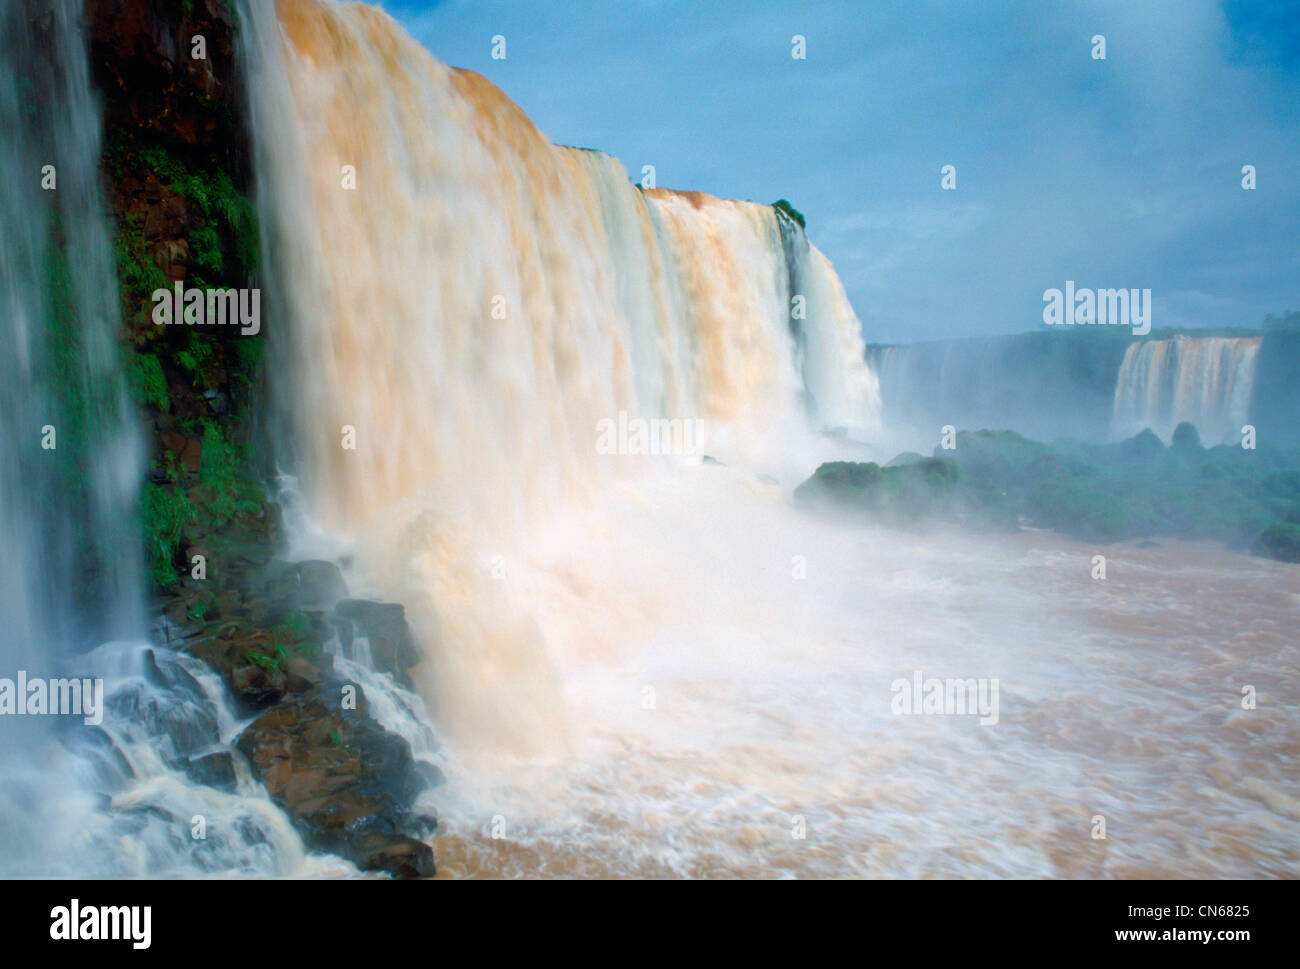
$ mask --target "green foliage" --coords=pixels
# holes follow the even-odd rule
[[[968,481],[954,461],[936,457],[891,464],[883,467],[875,463],[831,462],[820,466],[812,478],[797,488],[794,497],[801,503],[813,503],[826,500],[846,504],[872,519],[893,527],[910,528],[935,520],[965,520],[982,528],[1015,529],[1018,525],[1001,492],[980,482]]]
[[[193,379],[193,386],[211,386],[212,382],[211,377],[206,368],[213,358],[213,344],[202,336],[193,328],[186,328],[186,347],[174,353],[174,359],[178,366],[189,373]]]
[[[128,370],[132,392],[137,402],[141,405],[151,407],[161,412],[167,412],[170,408],[170,399],[164,373],[159,358],[155,354],[142,351],[129,352]]]
[[[231,376],[247,384],[251,384],[255,376],[260,370],[265,354],[267,343],[263,334],[255,336],[243,337],[233,343],[235,360]]]
[[[1017,518],[1086,541],[1107,542],[1143,537],[1170,537],[1217,540],[1291,562],[1300,551],[1300,453],[1261,448],[1252,452],[1233,445],[1204,449],[1192,425],[1182,425],[1174,434],[1175,445],[1167,448],[1151,431],[1109,446],[1062,443],[1050,447],[1005,430],[959,433],[955,450],[936,449],[934,458],[902,462],[882,468],[874,464],[825,464],[795,492],[797,500],[831,497],[883,523],[902,528],[927,519],[960,520],[969,525],[1014,528]]]
[[[772,207],[798,224],[801,229],[806,229],[805,217],[797,210],[785,199],[780,199],[771,205]]]
[[[294,612],[269,630],[269,637],[264,650],[250,651],[245,654],[248,659],[269,673],[274,674],[279,672],[292,656],[319,657],[321,646],[311,635],[311,622],[303,612]]]
[[[180,577],[173,566],[183,530],[197,518],[197,511],[182,491],[174,486],[150,482],[145,485],[143,500],[143,511],[148,571],[153,584],[158,587],[165,587],[177,582]]]
[[[1268,314],[1262,324],[1265,331],[1277,331],[1300,332],[1300,312],[1288,310],[1280,318],[1274,314]]]
[[[196,205],[197,217],[189,232],[192,265],[207,278],[216,279],[227,273],[249,275],[256,267],[259,259],[255,210],[250,199],[238,191],[228,171],[219,164],[202,167],[193,166],[157,144],[138,149],[139,161],[175,192],[186,197]],[[230,240],[238,266],[225,266],[222,238]]]
[[[205,511],[210,529],[225,527],[239,512],[256,512],[260,507],[261,490],[247,474],[248,460],[246,449],[233,443],[221,426],[205,418],[203,422],[200,481],[212,491],[212,497]]]
[[[137,214],[126,217],[114,241],[114,253],[117,266],[119,283],[123,292],[130,297],[141,301],[149,299],[155,290],[167,287],[168,283],[165,275],[146,251],[142,228]]]
[[[1278,560],[1293,563],[1300,563],[1300,524],[1287,521],[1274,524],[1265,529],[1260,535],[1255,546],[1256,552]]]

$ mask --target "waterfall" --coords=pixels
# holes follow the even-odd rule
[[[477,74],[440,64],[383,13],[369,7],[288,0],[275,5],[250,4],[245,25],[270,300],[282,325],[272,328],[282,393],[276,418],[310,527],[345,544],[382,593],[403,602],[433,658],[423,688],[449,733],[544,750],[566,729],[536,614],[520,608],[503,576],[562,509],[583,508],[622,482],[642,479],[690,457],[599,453],[596,427],[619,419],[703,422],[709,455],[727,461],[787,463],[806,475],[808,463],[793,458],[789,438],[811,439],[824,427],[868,434],[878,413],[878,390],[864,360],[859,324],[827,259],[770,206],[631,184],[621,163],[601,152],[552,145],[504,94]]]
[[[78,2],[8,4],[0,16],[4,28],[0,60],[0,120],[7,134],[0,149],[0,207],[7,237],[0,255],[0,336],[6,346],[0,360],[0,538],[6,551],[0,563],[0,599],[9,661],[37,663],[143,629],[139,554],[131,520],[143,455],[127,395],[116,338],[119,325],[115,271],[99,183],[99,117],[91,94]]]
[[[1125,354],[1115,390],[1112,434],[1124,438],[1148,427],[1167,441],[1180,421],[1194,423],[1207,446],[1238,439],[1248,415],[1261,340],[1257,337],[1229,338],[1199,338],[1177,337],[1169,340],[1150,340],[1132,345]]]
[[[132,527],[135,490],[142,471],[142,452],[130,411],[114,336],[119,325],[116,282],[99,183],[99,119],[90,86],[79,2],[62,0],[46,3],[9,3],[0,12],[0,124],[6,133],[0,148],[0,212],[6,236],[0,259],[0,467],[0,625],[0,676],[56,676],[87,648],[105,639],[130,637],[144,630],[138,534]],[[0,757],[14,782],[0,811],[1,837],[17,855],[36,854],[50,847],[32,826],[41,820],[15,804],[45,787],[40,775],[25,771],[53,741],[46,717],[0,717]],[[17,790],[30,778],[36,790]]]
[[[1180,420],[1194,422],[1206,443],[1218,443],[1238,435],[1249,411],[1260,338],[1180,337],[1153,340],[1101,339],[1091,334],[1040,333],[867,348],[867,362],[880,379],[883,421],[902,445],[929,450],[942,424],[952,424],[959,429],[1007,428],[1045,441],[1065,436],[1089,441],[1128,437],[1148,427],[1167,440]]]
[[[248,775],[235,778],[221,790],[192,780],[186,767],[228,746],[238,729],[217,676],[195,659],[147,644],[140,539],[135,506],[145,464],[139,424],[127,392],[115,270],[99,174],[101,121],[90,83],[81,0],[25,0],[0,7],[0,208],[6,237],[0,253],[0,522],[0,676],[11,690],[24,680],[102,681],[102,703],[95,717],[23,714],[15,707],[0,717],[0,873],[6,877],[151,877],[219,873],[351,873],[351,866],[336,859],[307,855],[287,818]]]

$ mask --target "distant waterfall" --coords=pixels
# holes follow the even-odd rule
[[[1097,339],[1093,334],[1036,333],[867,348],[867,362],[879,378],[883,423],[895,435],[914,434],[910,447],[930,447],[940,425],[951,424],[964,430],[1008,428],[1044,441],[1064,437],[1095,441],[1127,437],[1149,427],[1167,441],[1180,421],[1195,423],[1205,443],[1219,443],[1238,434],[1248,417],[1261,338],[1180,337],[1153,340]]]
[[[1184,420],[1195,425],[1207,446],[1238,438],[1243,424],[1247,421],[1261,341],[1259,337],[1239,338],[1176,338],[1169,340],[1151,340],[1131,345],[1124,358],[1116,385],[1112,430],[1115,437],[1126,437],[1148,427],[1167,441],[1175,427]]]

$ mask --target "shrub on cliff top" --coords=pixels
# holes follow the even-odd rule
[[[802,229],[806,229],[805,217],[786,200],[782,198],[773,203],[772,207],[779,212],[798,224]]]

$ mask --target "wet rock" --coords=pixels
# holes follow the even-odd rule
[[[202,459],[202,445],[200,441],[176,431],[168,431],[160,434],[160,442],[167,451],[175,455],[186,470],[195,471],[200,470]]]
[[[207,390],[203,395],[214,415],[221,416],[227,414],[230,409],[230,403],[227,395],[216,389]]]
[[[195,679],[175,662],[160,660],[155,650],[144,650],[142,678],[127,683],[107,698],[106,705],[114,717],[132,723],[150,736],[165,738],[170,749],[166,755],[174,762],[194,752],[218,744],[219,732],[215,709]]]
[[[290,659],[285,667],[285,690],[291,694],[301,694],[321,686],[326,674],[332,670],[332,657],[324,657],[328,661],[328,667],[319,666],[304,658],[295,656]]]
[[[235,792],[237,785],[237,774],[232,750],[224,748],[217,748],[193,755],[188,759],[187,774],[195,782],[227,792]]]
[[[255,710],[263,709],[280,701],[288,691],[285,672],[273,665],[269,668],[254,662],[237,662],[230,671],[230,680],[231,688],[240,702]]]
[[[403,836],[386,836],[366,835],[360,841],[358,867],[367,870],[385,871],[395,878],[408,879],[431,877],[436,873],[432,849],[426,844],[414,838]]]
[[[402,605],[355,599],[345,599],[335,606],[334,617],[352,623],[354,635],[369,639],[371,658],[375,669],[392,675],[405,683],[409,683],[407,670],[419,663],[422,658],[411,634]],[[349,643],[353,637],[347,636]]]
[[[432,788],[442,785],[446,780],[444,773],[437,765],[424,761],[417,761],[415,765],[417,774],[422,784],[427,788]]]
[[[403,829],[404,834],[417,839],[430,839],[438,827],[438,819],[435,813],[429,812],[417,812],[409,816]]]
[[[66,747],[93,765],[97,782],[104,797],[109,796],[103,792],[120,790],[134,775],[134,770],[112,735],[99,726],[78,724],[60,730],[60,739]]]
[[[398,877],[422,877],[433,873],[432,850],[403,832],[410,830],[413,801],[423,787],[407,744],[370,718],[363,692],[356,686],[356,709],[343,708],[343,681],[334,678],[322,686],[274,706],[246,728],[236,743],[274,801],[287,812],[309,848],[341,855],[366,870],[384,870]]]
[[[348,592],[346,584],[338,567],[332,562],[317,560],[312,560],[297,563],[296,569],[299,582],[298,603],[302,608],[327,609],[346,597]]]
[[[355,637],[354,625],[350,619],[336,617],[331,617],[331,622],[340,645],[343,655],[352,660]]]

